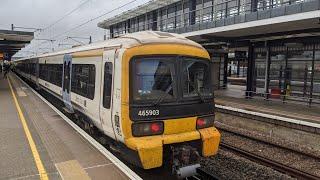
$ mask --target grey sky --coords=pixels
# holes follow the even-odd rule
[[[56,42],[52,43],[45,41],[34,40],[30,45],[23,49],[23,53],[18,54],[19,56],[24,55],[30,55],[31,51],[40,53],[41,52],[49,51],[53,48],[57,50],[70,47],[70,45],[62,45],[58,46],[58,44],[76,44],[76,42],[70,39],[66,39],[67,36],[73,36],[88,37],[91,35],[94,41],[103,40],[103,36],[106,32],[102,29],[97,27],[97,23],[105,19],[147,2],[150,0],[139,0],[121,9],[89,23],[68,33],[57,37],[56,36],[78,25],[129,2],[133,0],[89,0],[87,3],[86,0],[1,0],[0,13],[0,29],[10,29],[12,23],[16,26],[39,28],[45,28],[59,19],[82,3],[85,2],[79,9],[50,28],[44,31],[36,32],[34,37],[37,39],[56,37]],[[88,40],[80,40],[84,42]]]

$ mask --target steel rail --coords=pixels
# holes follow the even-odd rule
[[[221,147],[236,153],[245,158],[271,168],[283,173],[287,174],[291,176],[295,177],[299,179],[303,179],[318,180],[320,179],[320,177],[297,169],[292,167],[287,166],[278,162],[272,160],[258,155],[250,152],[231,145],[230,144],[222,143],[221,141],[220,146]]]
[[[225,132],[236,135],[253,141],[257,141],[266,145],[270,145],[275,147],[278,148],[289,151],[295,153],[296,153],[313,158],[318,159],[320,162],[320,156],[319,158],[318,154],[310,154],[306,152],[302,152],[296,149],[293,149],[289,147],[278,145],[280,144],[273,143],[266,140],[261,139],[247,135],[242,134],[238,132],[234,132],[230,130],[224,128],[218,127],[216,128],[221,132],[225,131]]]

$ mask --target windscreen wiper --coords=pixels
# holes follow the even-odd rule
[[[207,102],[205,101],[205,97],[201,94],[197,88],[195,88],[195,91],[199,97],[202,103],[203,103]]]
[[[188,81],[194,89],[194,90],[199,97],[202,103],[203,103],[207,102],[205,101],[205,97],[201,94],[199,90],[195,85],[195,83],[193,83],[190,81]]]
[[[152,106],[157,106],[170,94],[168,92],[172,89],[172,85],[171,83],[167,89],[166,88],[165,94],[161,95],[156,101],[152,103],[154,105]]]

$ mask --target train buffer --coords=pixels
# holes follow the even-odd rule
[[[0,157],[1,161],[0,166],[0,179],[83,179],[136,179],[137,175],[110,153],[102,152],[93,145],[89,140],[82,137],[78,131],[77,131],[44,101],[14,75],[10,75],[8,79],[0,78]]]

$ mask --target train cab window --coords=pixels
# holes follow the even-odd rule
[[[203,97],[213,96],[212,88],[210,85],[210,80],[211,78],[208,61],[205,61],[200,59],[184,57],[182,63],[182,74],[183,98],[190,98],[202,96]]]
[[[71,89],[71,91],[75,93],[90,99],[94,99],[95,83],[95,65],[91,64],[73,64],[72,67]]]
[[[111,99],[112,80],[113,68],[113,67],[111,62],[107,62],[105,63],[104,74],[104,82],[103,99],[103,107],[109,109],[110,109]]]
[[[145,102],[147,101],[153,103],[158,103],[158,101],[172,101],[176,98],[175,89],[175,67],[174,65],[175,59],[168,57],[147,57],[143,58],[135,59],[132,62],[133,83],[132,84],[133,91],[132,93],[133,97],[133,101],[138,102]]]

